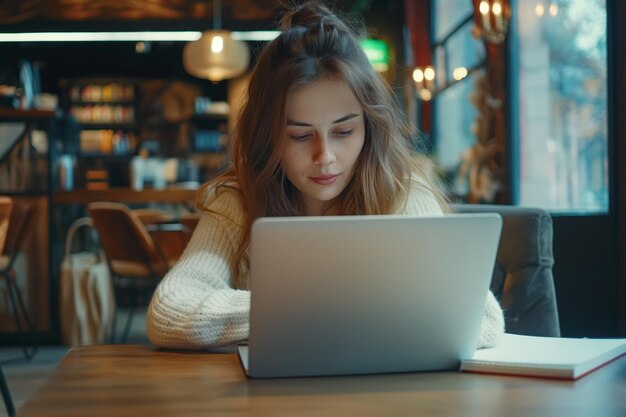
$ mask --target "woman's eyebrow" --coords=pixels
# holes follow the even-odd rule
[[[350,113],[332,122],[334,124],[340,123],[351,119],[359,116],[361,114],[355,113]]]
[[[313,125],[306,123],[297,121],[290,119],[288,119],[286,123],[287,126],[297,126],[306,127],[310,127]]]
[[[290,119],[288,119],[286,123],[287,126],[292,126],[309,127],[313,126],[311,124],[294,120]],[[350,113],[332,122],[332,124],[335,124],[343,122],[359,116],[359,114],[357,113]]]

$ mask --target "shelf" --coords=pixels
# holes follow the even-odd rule
[[[220,113],[197,113],[192,116],[191,119],[193,121],[216,120],[227,120],[228,116],[228,114]]]
[[[109,123],[99,122],[97,123],[79,123],[79,127],[83,130],[122,130],[135,129],[140,127],[142,124],[134,122],[130,123],[117,123],[113,122]]]
[[[170,129],[179,128],[183,124],[188,122],[188,120],[184,120],[180,121],[146,121],[139,123],[139,127],[143,129]]]
[[[180,188],[152,189],[147,189],[139,191],[129,188],[111,188],[104,190],[94,190],[92,191],[83,189],[70,191],[57,191],[52,194],[52,204],[86,204],[97,201],[104,201],[134,203],[163,202],[191,202],[194,200],[196,189]]]
[[[56,114],[56,111],[46,110],[23,110],[8,108],[0,108],[0,121],[4,122],[8,122],[15,121],[13,122],[32,121],[45,120],[53,118]]]
[[[95,158],[111,160],[126,160],[130,159],[135,155],[130,153],[122,154],[109,153],[87,152],[82,152],[76,155],[79,158]]]
[[[4,196],[13,197],[45,197],[48,195],[46,191],[41,190],[37,191],[16,191],[0,190],[0,195]]]
[[[136,103],[132,100],[71,100],[71,105],[74,106],[102,105],[122,105],[131,106]]]
[[[229,152],[229,147],[227,145],[223,145],[216,149],[199,149],[195,147],[191,147],[189,152],[193,155],[225,155]]]

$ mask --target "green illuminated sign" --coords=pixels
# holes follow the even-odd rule
[[[360,43],[369,61],[374,69],[379,72],[387,71],[389,66],[389,52],[388,45],[384,41],[376,39],[363,39]]]

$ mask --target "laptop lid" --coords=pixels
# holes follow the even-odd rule
[[[239,350],[250,377],[279,377],[401,372],[455,369],[462,358],[470,357],[474,352],[494,264],[502,223],[498,214],[457,214],[439,217],[379,216],[343,216],[260,218],[253,225],[251,239],[251,302],[249,347]]]

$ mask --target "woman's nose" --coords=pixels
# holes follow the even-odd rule
[[[321,135],[316,138],[316,147],[314,157],[314,162],[319,165],[326,165],[335,162],[336,158],[330,142],[326,136],[321,136]]]

